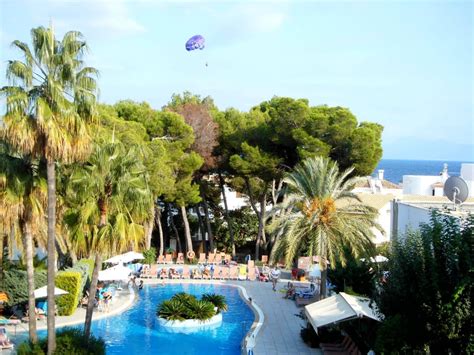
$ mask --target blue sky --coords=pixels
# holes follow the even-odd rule
[[[0,5],[0,73],[5,73],[5,61],[17,55],[8,45],[14,38],[29,42],[29,29],[52,21],[59,35],[70,29],[80,30],[85,36],[91,49],[86,61],[100,70],[100,100],[109,104],[121,99],[147,101],[157,109],[167,102],[173,93],[188,90],[204,96],[211,95],[221,109],[232,107],[245,110],[275,95],[308,98],[311,105],[326,104],[348,107],[362,121],[379,122],[385,127],[383,138],[384,158],[457,160],[474,161],[473,68],[473,3],[469,1],[297,1],[235,1],[73,0],[1,0]],[[206,37],[206,50],[187,53],[184,42],[195,33]],[[4,75],[0,74],[0,86],[5,83]]]

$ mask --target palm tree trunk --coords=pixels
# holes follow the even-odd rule
[[[219,174],[219,182],[221,190],[223,200],[224,204],[225,216],[228,226],[231,246],[232,257],[235,257],[236,255],[235,245],[234,240],[234,232],[229,213],[227,201],[224,184],[224,180],[222,175],[220,171],[219,170],[218,176]]]
[[[47,251],[47,332],[48,336],[47,345],[47,354],[52,355],[56,348],[55,317],[55,300],[54,296],[55,282],[55,238],[56,216],[56,190],[55,163],[52,159],[48,158],[47,163],[47,188],[48,204]]]
[[[89,339],[90,335],[92,318],[93,314],[96,293],[98,281],[99,272],[101,268],[102,260],[101,256],[98,251],[95,255],[95,263],[90,286],[89,291],[89,297],[87,307],[85,320],[84,327],[84,335],[86,339]]]
[[[146,240],[145,241],[146,245],[145,246],[146,250],[149,250],[151,248],[151,244],[153,229],[155,221],[155,203],[153,203],[153,204],[150,211],[150,220],[146,222],[145,223],[145,236]]]
[[[186,242],[186,252],[193,251],[193,247],[192,242],[190,228],[188,219],[187,217],[186,208],[183,204],[183,206],[180,206],[181,213],[184,225],[185,234]]]
[[[155,205],[155,222],[158,227],[160,243],[159,250],[159,254],[160,256],[163,255],[164,249],[164,236],[161,221],[161,210],[159,206],[157,205]]]
[[[2,283],[3,279],[3,268],[4,250],[4,242],[7,237],[8,236],[2,233],[0,236],[0,284]]]
[[[20,226],[23,237],[25,252],[28,292],[28,302],[29,338],[31,343],[36,343],[37,341],[35,302],[34,292],[35,288],[34,276],[33,253],[32,233],[31,226],[31,206],[25,206],[24,218],[20,222]]]
[[[205,221],[208,235],[209,241],[209,246],[212,252],[213,250],[214,252],[214,248],[213,235],[212,230],[210,222],[209,211],[208,204],[206,199],[203,199],[202,204],[204,209],[205,215]]]

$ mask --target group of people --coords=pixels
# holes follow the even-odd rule
[[[100,283],[97,288],[96,297],[99,312],[100,311],[109,312],[109,306],[112,299],[113,293],[112,295],[112,290],[107,287],[102,283]]]

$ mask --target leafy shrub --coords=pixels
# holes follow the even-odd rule
[[[157,310],[157,315],[162,318],[169,320],[177,320],[179,321],[189,319],[206,320],[211,318],[221,311],[227,310],[227,305],[224,297],[216,294],[209,294],[203,295],[202,299],[198,300],[195,296],[185,293],[177,293],[169,300],[165,301],[160,304]]]
[[[78,261],[74,266],[79,265],[87,265],[88,269],[88,278],[87,282],[90,282],[92,278],[93,270],[94,270],[95,262],[93,259],[82,259]],[[86,286],[87,288],[87,285]]]
[[[55,281],[56,286],[68,292],[68,294],[63,295],[57,298],[58,311],[59,315],[69,315],[73,314],[76,309],[79,302],[79,298],[82,294],[81,285],[81,274],[76,271],[62,271],[57,274]]]
[[[105,355],[105,343],[102,339],[91,336],[88,342],[84,337],[83,333],[80,329],[74,328],[65,328],[57,332],[56,342],[57,342],[55,354],[60,355]],[[17,351],[18,355],[28,355],[26,354],[43,355],[47,353],[47,338],[40,340],[37,344],[33,345],[28,342],[24,342],[18,346]]]
[[[180,301],[175,299],[171,299],[163,302],[160,306],[158,310],[158,316],[165,319],[173,321],[176,320],[181,321],[186,319],[185,316],[186,309],[184,303],[180,302]]]
[[[144,260],[144,264],[154,264],[156,261],[157,260],[156,249],[152,247],[152,248],[149,249],[143,252]]]
[[[223,295],[213,294],[204,294],[202,297],[203,302],[204,301],[210,302],[215,306],[213,307],[217,307],[217,313],[218,313],[222,311],[227,311],[228,307],[224,296]]]
[[[216,313],[214,309],[214,305],[210,302],[203,301],[198,300],[194,300],[187,303],[186,306],[187,317],[190,319],[197,319],[203,321],[212,318]]]
[[[0,288],[8,294],[10,306],[19,304],[24,303],[28,301],[28,293],[27,276],[26,271],[20,270],[13,270],[13,269],[4,272],[3,278],[1,283]],[[35,272],[35,288],[38,288],[47,285],[47,275],[46,271],[43,270]]]

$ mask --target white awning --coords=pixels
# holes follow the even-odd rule
[[[112,257],[104,261],[107,263],[117,264],[122,263],[126,263],[130,262],[134,260],[140,260],[144,259],[144,257],[142,253],[132,251],[130,252],[129,252]]]
[[[100,271],[99,274],[99,278],[97,278],[101,281],[112,281],[127,280],[129,275],[130,275],[131,271],[129,268],[125,267],[122,265],[117,265],[112,267],[105,270]]]
[[[34,295],[35,299],[44,298],[48,297],[47,296],[47,286],[44,286],[35,290],[34,291]],[[54,295],[57,296],[65,294],[68,294],[68,292],[62,289],[55,287],[54,291]]]
[[[318,327],[320,327],[356,318],[367,317],[379,321],[381,320],[374,305],[375,310],[369,306],[370,298],[352,296],[342,292],[341,293],[311,304],[306,306],[305,307],[305,312],[308,319],[316,331]]]

